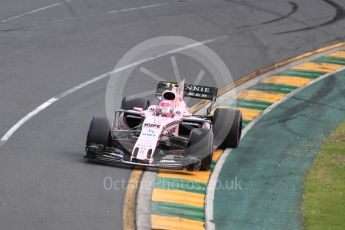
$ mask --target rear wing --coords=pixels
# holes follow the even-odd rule
[[[214,87],[195,85],[189,84],[185,84],[184,87],[184,96],[187,97],[203,99],[215,101],[217,97],[218,88]],[[175,87],[179,87],[179,83],[172,82],[160,81],[157,86],[156,94],[160,94],[167,90],[171,90]]]

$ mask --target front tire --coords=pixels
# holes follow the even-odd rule
[[[215,146],[222,149],[229,148],[236,148],[239,146],[240,142],[242,127],[242,114],[239,110],[228,108],[217,108],[214,113],[213,118],[213,130],[215,138]]]
[[[111,143],[111,129],[109,125],[108,121],[106,118],[98,117],[93,117],[91,122],[87,136],[86,143],[87,148],[91,145],[102,145],[103,148],[108,147]],[[96,151],[87,150],[86,153],[86,158],[91,159],[95,159],[98,155],[94,152]]]
[[[134,98],[124,97],[122,100],[121,108],[124,110],[134,110],[134,107],[143,108],[145,111],[150,105],[150,103],[148,99],[146,98]]]
[[[192,129],[187,147],[187,154],[190,155],[196,155],[202,158],[200,168],[201,171],[206,171],[210,169],[210,166],[212,162],[213,150],[213,134],[210,129],[196,128]],[[194,164],[187,166],[188,171],[189,170],[193,170],[195,169]]]

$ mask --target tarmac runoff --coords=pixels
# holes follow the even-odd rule
[[[138,229],[203,229],[207,228],[227,229],[231,226],[235,229],[242,229],[247,226],[251,230],[260,219],[250,219],[246,212],[250,212],[252,204],[262,204],[259,198],[252,201],[246,205],[240,202],[250,202],[242,197],[227,197],[236,193],[230,192],[225,192],[218,194],[221,190],[216,190],[215,200],[211,217],[205,214],[205,204],[207,188],[211,173],[218,159],[222,156],[223,150],[216,150],[210,172],[194,172],[182,171],[160,170],[154,181],[154,186],[151,195],[151,210],[145,212],[151,214],[151,223],[147,223],[144,228],[137,222]],[[217,107],[236,107],[242,111],[244,120],[244,129],[248,129],[260,118],[278,104],[287,99],[292,100],[291,96],[308,86],[345,68],[345,50],[325,54],[275,73],[262,79],[256,84],[235,94],[226,96]],[[239,180],[249,179],[253,174],[257,177],[259,173],[249,171],[238,174],[246,165],[250,171],[251,166],[246,164],[250,159],[236,163],[236,167],[228,169],[229,165],[233,165],[232,157],[228,157],[221,171],[219,181]],[[233,156],[235,152],[243,151],[246,147],[255,152],[256,148],[256,143],[247,144],[249,139],[246,135],[239,149],[233,150],[229,156]],[[274,162],[266,147],[266,157],[260,157],[258,153],[252,162],[262,162],[266,161]],[[258,187],[251,190],[252,194],[246,194],[249,198],[253,198],[255,194],[264,194],[265,188]],[[261,138],[265,138],[263,146],[275,145],[273,141],[264,135],[256,133]],[[286,223],[278,217],[274,217],[264,223],[282,223],[281,227]],[[261,169],[273,173],[282,173],[279,168],[268,165],[273,167]],[[232,216],[231,213],[243,213],[236,222],[236,215]],[[236,225],[236,223],[255,223],[247,225]],[[268,211],[263,209],[256,212],[266,213]],[[288,192],[287,197],[297,197]],[[229,178],[228,172],[234,173]],[[238,196],[245,193],[238,192]],[[281,115],[278,119],[284,119]],[[289,186],[295,186],[292,182]],[[231,202],[233,198],[235,206]],[[289,226],[297,226],[295,223]],[[303,104],[305,108],[308,103]],[[279,164],[283,163],[282,158]],[[310,165],[304,162],[305,166]],[[265,208],[265,199],[263,204]]]

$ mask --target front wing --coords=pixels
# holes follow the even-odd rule
[[[190,165],[193,165],[193,168],[197,168],[201,165],[201,160],[197,156],[185,155],[187,156],[177,155],[166,155],[158,160],[154,161],[153,163],[139,162],[130,161],[123,151],[121,149],[113,148],[105,148],[105,150],[102,146],[96,145],[86,146],[86,152],[91,151],[95,157],[90,160],[92,160],[109,163],[118,163],[136,166],[147,167],[157,168],[172,169],[179,170],[185,168]],[[86,155],[85,158],[91,159]]]

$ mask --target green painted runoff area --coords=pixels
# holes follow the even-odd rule
[[[303,229],[303,221],[301,206],[305,179],[309,169],[315,157],[319,152],[324,139],[345,119],[345,71],[326,78],[308,87],[281,104],[266,115],[246,134],[239,148],[232,151],[224,164],[218,179],[219,188],[215,190],[214,211],[214,221],[217,229],[239,229],[243,230],[264,229]],[[226,189],[226,184],[230,184],[235,178],[240,182],[238,186]],[[308,76],[314,78],[315,73],[307,72]],[[290,69],[283,74],[293,74]],[[248,106],[256,106],[248,102],[239,102],[248,104]]]

